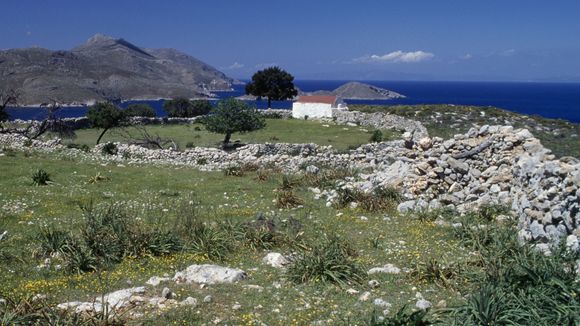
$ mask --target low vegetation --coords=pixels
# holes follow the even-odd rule
[[[343,181],[364,170],[303,166],[299,172],[280,171],[274,167],[232,166],[224,171],[206,172],[186,167],[98,163],[38,152],[3,151],[0,161],[0,259],[0,324],[202,324],[299,325],[312,323],[368,325],[573,325],[580,321],[580,289],[575,263],[578,258],[564,247],[545,257],[530,244],[520,245],[507,207],[494,205],[463,214],[447,209],[398,214],[395,207],[402,199],[399,190],[385,186],[366,192],[343,187]],[[191,296],[199,301],[196,307],[149,311],[137,316],[110,311],[80,315],[54,308],[59,303],[98,297],[115,290],[142,285],[152,276],[171,276],[190,265],[209,263],[245,270],[249,278],[234,284],[197,285],[169,283],[146,288],[158,296],[167,285],[180,301]],[[367,142],[373,131],[357,127],[321,126],[319,122],[288,120],[267,120],[267,127],[251,136],[262,141],[274,136],[292,141],[311,136],[324,145],[326,139],[336,139],[331,145],[346,148],[352,144]],[[197,133],[204,141],[214,136],[199,128],[183,126],[163,126],[159,131],[181,136],[186,143]],[[261,259],[269,252],[279,252],[289,259],[282,270],[264,264]],[[97,130],[79,130],[78,147],[95,138]],[[389,265],[398,267],[398,272],[369,274],[369,269]],[[419,300],[427,300],[432,306],[424,310],[415,307]],[[337,196],[328,204],[325,195],[335,191]],[[102,138],[111,142],[114,131]],[[44,180],[49,186],[34,186]],[[41,170],[46,177],[34,177]]]
[[[424,124],[431,136],[437,136],[446,139],[456,134],[463,134],[473,127],[477,128],[483,125],[512,125],[516,128],[528,128],[536,138],[540,139],[543,145],[551,150],[558,156],[567,156],[580,157],[580,124],[558,119],[548,119],[536,115],[528,116],[497,108],[487,107],[452,105],[405,105],[383,106],[355,105],[350,108],[364,112],[385,112],[398,115],[419,121]]]

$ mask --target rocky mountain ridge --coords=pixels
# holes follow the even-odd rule
[[[210,96],[212,91],[230,89],[234,80],[214,68],[191,56],[173,49],[147,49],[139,47],[123,39],[117,39],[97,33],[85,43],[67,51],[53,51],[41,48],[15,49],[0,51],[0,89],[14,89],[20,92],[19,104],[26,105],[43,103],[53,99],[63,103],[83,103],[106,99],[145,99],[168,98],[180,96],[193,98]]]

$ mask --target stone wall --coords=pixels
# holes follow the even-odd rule
[[[333,110],[333,118],[337,124],[354,124],[367,127],[371,127],[377,129],[390,129],[399,130],[403,132],[408,132],[411,136],[411,138],[417,140],[422,138],[428,136],[427,130],[420,122],[408,119],[395,115],[376,112],[378,113],[365,113],[357,111],[339,110]]]

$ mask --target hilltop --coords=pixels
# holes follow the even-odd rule
[[[171,98],[176,96],[195,97],[205,97],[211,95],[211,91],[230,89],[234,80],[207,64],[191,56],[174,49],[144,49],[123,39],[97,34],[84,43],[70,50],[56,51],[40,48],[14,49],[0,51],[0,89],[16,89],[21,93],[20,104],[37,104],[53,99],[66,103],[88,102],[108,98],[137,99]]]
[[[359,82],[353,82],[355,81],[344,84],[332,91],[322,91],[324,90],[304,93],[306,95],[335,95],[343,99],[360,100],[381,100],[399,98],[403,98],[406,96],[390,90]]]

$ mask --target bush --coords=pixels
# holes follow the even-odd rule
[[[573,325],[580,320],[580,289],[577,284],[576,261],[579,257],[578,253],[569,253],[563,244],[559,249],[554,249],[551,255],[547,256],[528,245],[519,245],[514,227],[509,224],[495,222],[484,229],[485,236],[477,236],[475,232],[469,234],[472,241],[468,243],[474,247],[479,255],[478,265],[483,269],[479,272],[467,274],[475,289],[465,304],[451,310],[449,318],[456,325]],[[468,220],[463,221],[465,230],[478,230],[481,222],[488,220],[490,216],[481,210]]]
[[[208,114],[211,110],[212,106],[210,102],[206,100],[191,100],[184,98],[177,98],[164,102],[163,106],[169,118],[189,118]]]
[[[189,149],[194,148],[196,147],[194,143],[192,142],[187,142],[185,146],[185,147]]]
[[[438,322],[435,320],[429,320],[428,315],[428,311],[426,310],[409,311],[406,305],[400,309],[396,312],[394,316],[387,317],[383,318],[375,313],[368,324],[371,326],[428,326],[436,324]]]
[[[40,254],[43,256],[47,256],[58,253],[62,253],[64,247],[72,241],[70,234],[66,232],[61,230],[57,230],[50,227],[41,227],[39,234],[38,239],[40,250]]]
[[[89,146],[85,144],[79,144],[71,143],[66,145],[67,148],[83,150],[81,151],[85,152],[89,152],[90,150]]]
[[[45,170],[41,169],[37,169],[32,175],[31,177],[33,185],[40,186],[47,185],[52,182],[50,176]]]
[[[303,204],[304,202],[301,198],[296,195],[293,190],[278,190],[276,197],[276,204],[278,208],[290,208],[298,206]]]
[[[233,176],[240,177],[244,175],[244,171],[243,170],[240,166],[236,165],[232,165],[227,167],[224,169],[224,175],[227,176]]]
[[[156,113],[154,109],[149,105],[145,103],[135,103],[127,106],[127,107],[123,112],[125,116],[130,117],[156,117]]]
[[[365,193],[357,189],[345,188],[340,187],[337,189],[338,195],[336,206],[339,208],[343,208],[352,203],[357,203],[363,210],[371,212],[386,210],[391,209],[403,198],[396,189],[389,187],[378,187],[369,193]]]
[[[377,142],[382,142],[384,138],[383,137],[383,133],[379,130],[374,130],[370,138],[370,142],[379,143]]]
[[[332,236],[321,240],[314,245],[311,250],[302,250],[293,260],[287,270],[287,275],[290,280],[296,283],[302,283],[314,281],[331,282],[343,286],[354,283],[359,284],[364,280],[366,274],[363,268],[353,260],[355,253],[347,243],[335,236]]]
[[[107,142],[102,148],[101,153],[104,155],[115,155],[118,153],[118,149],[117,145],[111,142]]]

